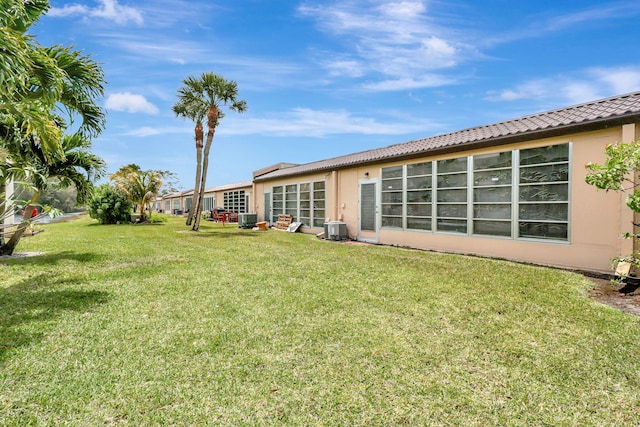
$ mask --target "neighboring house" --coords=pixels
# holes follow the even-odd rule
[[[303,223],[302,232],[320,233],[328,221],[339,221],[351,240],[447,252],[471,254],[588,271],[610,271],[610,260],[638,249],[634,240],[620,238],[623,232],[632,232],[633,213],[625,205],[626,194],[598,191],[585,183],[586,162],[604,162],[606,144],[633,141],[640,137],[640,92],[628,94],[427,138],[299,165],[280,163],[254,172],[253,180],[206,189],[204,210],[219,208],[232,211],[257,213],[259,221],[276,222],[279,214],[290,214],[295,222]],[[181,213],[190,207],[193,190],[165,196],[162,202],[167,213]]]
[[[302,231],[314,233],[322,232],[325,221],[344,221],[349,238],[368,242],[502,258],[540,264],[595,271],[609,271],[611,258],[632,252],[634,242],[620,238],[621,233],[632,230],[633,214],[624,204],[625,194],[606,193],[584,183],[586,162],[603,162],[605,145],[619,142],[631,142],[640,136],[640,92],[624,95],[418,140],[305,164],[279,168],[253,176],[254,209],[259,219],[275,222],[279,214],[291,214],[294,221],[305,223]]]
[[[242,182],[214,187],[206,189],[203,198],[203,207],[202,211],[210,211],[216,208],[223,209],[230,212],[240,213],[253,212],[251,204],[252,196],[252,180]],[[170,194],[163,196],[161,203],[162,208],[166,213],[174,215],[182,215],[190,210],[193,202],[193,189]]]
[[[192,201],[193,195],[193,189],[187,191],[171,193],[163,196],[160,203],[161,207],[161,211],[167,214],[176,215],[181,215],[189,209]]]

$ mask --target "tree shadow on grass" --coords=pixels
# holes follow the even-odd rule
[[[241,237],[249,237],[254,238],[260,235],[256,232],[249,232],[245,230],[234,230],[230,231],[224,230],[216,230],[210,231],[206,231],[194,232],[187,233],[190,236],[201,238],[217,238],[224,239],[222,238]]]
[[[35,254],[30,256],[18,256],[14,257],[0,258],[0,265],[4,264],[7,265],[54,265],[62,261],[66,261],[68,260],[80,262],[89,262],[101,260],[106,258],[106,256],[91,252],[79,253],[71,251],[62,251],[64,252]]]
[[[82,283],[80,278],[59,278],[53,277],[49,274],[44,273],[34,277],[30,277],[8,288],[0,288],[0,364],[9,358],[17,348],[27,346],[40,341],[47,335],[52,327],[50,321],[62,316],[67,312],[85,312],[97,305],[106,303],[109,299],[109,294],[101,291],[77,289],[55,289],[58,284],[67,287]]]

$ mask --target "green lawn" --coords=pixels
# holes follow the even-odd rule
[[[205,222],[202,233],[188,233],[181,220],[172,219],[168,224],[101,226],[88,218],[72,222],[46,225],[45,232],[23,239],[17,251],[43,251],[41,256],[0,261],[0,425],[5,426],[196,426],[384,426],[407,425],[462,426],[640,426],[640,367],[635,359],[640,353],[640,319],[587,299],[588,280],[572,273],[499,261],[386,247],[342,244],[318,240],[314,236],[273,231],[255,232]]]

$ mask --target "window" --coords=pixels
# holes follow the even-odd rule
[[[238,213],[245,213],[246,211],[245,190],[236,190],[236,191],[223,192],[223,206],[226,211]]]
[[[467,232],[467,157],[444,160],[437,161],[437,194],[436,227],[438,231],[443,231],[465,233]]]
[[[299,185],[299,200],[300,198],[299,207],[299,221],[305,224],[310,224],[311,212],[311,183],[304,183]]]
[[[325,210],[325,181],[318,181],[313,183],[312,205],[313,207],[312,214],[312,225],[315,227],[322,227],[326,219]]]
[[[297,188],[298,188],[297,184],[285,185],[285,213],[292,216],[292,221],[298,221],[298,212],[297,214],[298,205]]]
[[[278,215],[285,214],[292,215],[293,221],[300,222],[307,226],[322,227],[325,221],[325,181],[311,182],[272,187],[272,222],[277,221]]]
[[[512,214],[512,151],[483,155],[473,157],[473,233],[485,235],[512,236],[512,228],[511,224]]]
[[[190,211],[192,205],[193,197],[189,197],[185,198],[185,211]]]
[[[503,152],[382,168],[381,173],[381,192],[382,226],[388,228],[439,231],[492,236],[560,240],[568,240],[569,228],[569,164],[570,143],[551,146]],[[435,225],[432,217],[435,213]]]
[[[212,196],[204,196],[203,201],[203,211],[210,211],[214,209],[215,207],[215,196],[211,195]]]
[[[271,222],[276,222],[279,215],[284,214],[284,209],[283,186],[273,186],[272,189],[272,217]]]
[[[382,212],[382,227],[403,228],[403,166],[393,166],[395,167],[383,168],[381,173],[382,183],[382,196],[381,200]]]
[[[165,200],[164,207],[164,212],[166,213],[170,213],[171,209],[171,201],[169,200]]]
[[[519,172],[518,237],[563,240],[568,240],[569,165],[569,144],[563,144],[524,150],[520,150]]]
[[[411,164],[406,166],[406,229],[432,230],[432,162],[425,162],[427,163]]]

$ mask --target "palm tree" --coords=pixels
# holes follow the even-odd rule
[[[108,176],[114,183],[115,187],[121,191],[133,204],[139,206],[140,210],[140,221],[143,222],[146,220],[145,210],[155,199],[162,185],[162,173],[158,171],[148,170],[143,171],[137,164],[131,164],[122,167],[115,173]]]
[[[64,131],[68,128],[71,122],[80,122],[77,132],[85,139],[99,135],[105,124],[105,115],[103,109],[97,105],[97,98],[103,95],[104,76],[99,64],[69,47],[54,46],[46,48],[39,45],[26,31],[50,7],[47,0],[2,0],[0,11],[0,38],[2,45],[0,52],[0,149],[4,150],[3,160],[0,164],[0,197],[4,200],[13,196],[6,191],[6,183],[15,176],[33,174],[30,163],[26,161],[24,148],[36,144],[41,154],[55,162],[64,153],[62,145]],[[6,204],[0,204],[0,218],[5,217]],[[0,245],[3,237],[0,232]]]
[[[247,110],[247,102],[238,98],[238,90],[236,81],[225,80],[222,76],[210,72],[204,73],[198,78],[191,76],[183,81],[184,86],[178,90],[178,103],[173,107],[176,115],[196,121],[196,145],[198,150],[198,125],[202,128],[202,120],[206,115],[208,129],[206,141],[203,149],[201,165],[199,156],[196,172],[196,184],[194,188],[193,203],[189,216],[195,218],[192,231],[198,231],[199,227],[208,167],[208,159],[215,131],[220,119],[224,117],[221,106],[228,106],[230,110],[241,113]]]
[[[18,155],[13,154],[12,159],[16,164],[24,166],[20,169],[28,172],[21,177],[29,181],[35,190],[25,207],[24,220],[18,225],[16,230],[8,241],[0,247],[0,255],[11,255],[23,234],[31,222],[30,219],[42,193],[50,185],[51,179],[55,178],[58,187],[63,188],[74,186],[77,191],[77,203],[83,203],[90,197],[93,182],[103,176],[106,165],[102,159],[90,152],[91,142],[83,134],[65,135],[61,142],[61,150],[53,153],[48,153],[35,137],[27,144],[23,145],[23,151]]]
[[[186,222],[187,226],[191,226],[194,216],[196,196],[200,191],[200,185],[202,169],[203,143],[203,130],[202,121],[204,117],[204,113],[198,108],[198,104],[195,100],[200,92],[200,86],[198,80],[190,77],[184,80],[185,87],[179,89],[179,100],[172,108],[175,114],[179,117],[186,118],[195,122],[195,127],[194,131],[195,135],[196,151],[196,173],[192,206],[188,214]]]

